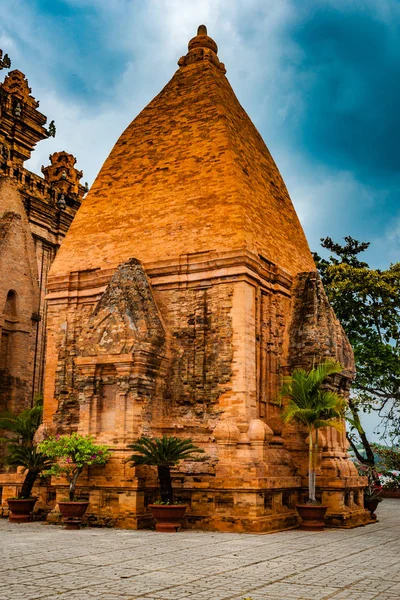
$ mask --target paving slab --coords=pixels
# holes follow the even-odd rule
[[[14,524],[0,518],[0,600],[244,600],[398,600],[400,596],[400,499],[385,499],[378,507],[378,523],[350,530],[330,529],[317,533],[296,530],[264,535],[237,534],[182,531],[176,534],[159,533],[152,531],[134,531],[86,528],[79,531],[67,531],[61,527],[44,523]]]

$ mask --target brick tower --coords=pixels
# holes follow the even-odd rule
[[[217,46],[201,25],[172,79],[120,136],[82,205],[53,264],[48,285],[48,347],[46,365],[45,416],[47,424],[61,431],[88,433],[113,447],[113,458],[105,469],[90,474],[92,518],[113,519],[122,526],[141,527],[148,522],[147,504],[155,498],[155,477],[142,467],[133,469],[125,464],[126,446],[142,434],[171,434],[191,438],[206,449],[207,457],[202,463],[187,464],[174,474],[178,497],[190,504],[187,525],[201,528],[242,531],[270,531],[296,525],[295,503],[304,493],[307,459],[306,433],[291,426],[283,427],[276,399],[282,374],[330,356],[341,361],[346,370],[332,383],[345,394],[354,372],[352,350],[324,294],[303,232],[281,176],[265,144],[235,96],[217,54]],[[330,505],[328,517],[332,524],[357,524],[367,520],[362,501],[362,483],[348,457],[345,435],[329,430],[323,435],[318,480],[319,496]]]
[[[53,124],[46,128],[47,117],[38,110],[39,103],[32,95],[25,75],[20,70],[11,70],[0,85],[0,411],[6,409],[18,411],[31,406],[35,396],[43,391],[46,311],[44,298],[48,270],[78,208],[86,188],[78,183],[83,174],[75,169],[73,156],[65,152],[54,153],[50,158],[52,165],[43,169],[44,178],[28,170],[25,165],[37,143],[56,133]],[[3,56],[0,50],[0,68],[9,68],[11,63],[7,55]]]

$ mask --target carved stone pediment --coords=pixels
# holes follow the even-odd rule
[[[142,351],[158,355],[163,354],[166,339],[164,327],[148,279],[140,262],[133,258],[119,266],[91,315],[77,342],[78,357],[94,357],[126,355],[135,352]]]
[[[78,413],[78,429],[80,433],[94,435],[105,443],[112,444],[119,443],[123,444],[132,439],[140,427],[152,422],[154,411],[157,412],[158,386],[165,379],[166,357],[166,332],[152,290],[151,285],[140,262],[133,258],[118,267],[101,297],[86,321],[74,349],[74,389],[64,397],[60,397],[57,420],[61,424],[65,421],[64,413],[71,413],[71,402]],[[58,388],[63,387],[62,370]]]
[[[291,372],[296,367],[308,369],[326,359],[333,359],[339,361],[344,366],[343,376],[350,380],[354,378],[355,369],[353,352],[347,337],[329,302],[319,275],[316,271],[306,273],[300,273],[297,277],[294,290],[293,315],[290,329],[289,364]]]

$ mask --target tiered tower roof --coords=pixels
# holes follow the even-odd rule
[[[0,141],[3,159],[12,159],[14,165],[23,166],[24,161],[29,159],[36,144],[50,135],[45,126],[47,119],[38,109],[39,103],[31,94],[31,89],[24,74],[17,69],[9,72],[4,81],[0,86]]]

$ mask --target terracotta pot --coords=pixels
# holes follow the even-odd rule
[[[177,532],[181,526],[181,520],[186,512],[187,506],[185,505],[170,505],[152,504],[148,506],[152,511],[153,516],[156,520],[156,531],[161,532]]]
[[[296,508],[302,520],[300,527],[300,529],[308,531],[323,531],[324,527],[324,517],[328,507],[320,505],[313,505],[305,504],[303,505],[297,505]]]
[[[30,522],[32,518],[32,513],[37,499],[35,496],[34,498],[20,499],[6,499],[10,510],[9,521],[16,523],[23,523]]]
[[[89,502],[60,502],[58,503],[61,514],[65,525],[67,530],[76,530],[80,529],[83,517],[88,507]]]
[[[370,512],[371,520],[375,521],[377,518],[375,512],[380,502],[378,498],[374,498],[367,500],[364,497],[364,507],[368,509]]]

